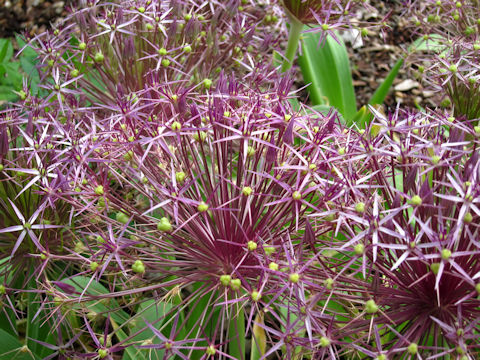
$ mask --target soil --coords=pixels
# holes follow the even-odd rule
[[[62,0],[0,0],[0,38],[13,37],[17,32],[22,34],[26,32],[30,35],[41,33],[50,27],[66,15],[66,7],[71,0],[60,1]]]
[[[416,36],[408,25],[408,21],[404,13],[405,10],[401,0],[392,0],[386,1],[370,0],[371,5],[379,12],[366,12],[359,14],[360,20],[376,22],[388,13],[387,20],[388,28],[379,29],[375,28],[369,29],[369,35],[362,38],[363,46],[357,47],[347,46],[351,61],[353,82],[357,99],[357,107],[367,104],[374,92],[387,76],[398,60],[404,57],[410,44],[415,40]],[[409,70],[409,65],[404,63],[393,83],[391,91],[384,101],[384,110],[393,110],[399,102],[403,108],[437,107],[441,99],[435,94],[424,87],[420,80],[416,79],[414,71]]]

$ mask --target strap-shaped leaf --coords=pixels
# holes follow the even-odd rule
[[[399,58],[385,79],[382,83],[376,90],[369,102],[369,104],[373,105],[382,104],[392,85],[394,80],[396,77],[403,64],[403,58]]]
[[[311,32],[303,34],[302,45],[302,54],[298,60],[305,83],[309,84],[308,89],[312,103],[315,105],[325,104],[336,107],[346,119],[352,119],[356,112],[356,102],[348,56],[345,46],[340,37],[335,37],[340,41],[338,42],[329,35],[319,46],[320,38],[320,34]]]
[[[384,103],[385,98],[390,90],[394,80],[402,66],[404,61],[401,57],[395,64],[385,79],[372,96],[368,103],[368,104],[373,105],[380,105]],[[365,128],[365,124],[369,123],[373,117],[373,116],[370,112],[366,106],[362,106],[357,113],[351,120],[352,121],[348,125],[355,123],[359,128]]]

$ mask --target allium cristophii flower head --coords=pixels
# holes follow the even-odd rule
[[[252,4],[242,4],[233,0],[227,2],[151,2],[142,4],[134,1],[122,1],[117,4],[105,2],[86,3],[75,10],[55,32],[43,34],[32,40],[31,44],[38,47],[43,74],[55,80],[47,86],[51,93],[60,96],[66,93],[74,93],[72,89],[80,88],[93,102],[105,105],[115,105],[126,100],[134,103],[138,92],[157,84],[169,82],[169,95],[178,97],[179,106],[183,103],[182,89],[193,87],[205,91],[214,83],[221,70],[234,72],[246,78],[262,77],[269,73],[260,68],[272,66],[263,60],[275,47],[282,32],[278,31],[283,26],[277,21],[264,21],[265,14],[279,11],[267,3],[261,8]]]
[[[124,125],[129,116],[117,111],[104,118],[100,127],[103,132],[90,135],[86,152],[95,156],[87,160],[97,165],[85,169],[84,176],[90,180],[85,184],[79,176],[76,185],[85,196],[73,204],[86,218],[95,220],[84,226],[86,248],[90,258],[100,264],[95,270],[101,276],[117,273],[117,283],[124,283],[130,295],[145,290],[131,288],[130,277],[140,284],[146,281],[155,285],[147,286],[150,291],[161,291],[166,286],[185,300],[178,306],[187,307],[192,311],[203,305],[202,317],[196,320],[176,320],[177,332],[168,340],[175,344],[179,332],[186,332],[200,344],[211,344],[219,354],[235,347],[235,338],[224,344],[215,344],[215,340],[224,336],[221,330],[235,325],[235,318],[226,314],[247,310],[247,330],[252,329],[254,317],[271,301],[279,302],[281,311],[293,311],[302,316],[296,300],[292,299],[307,281],[322,287],[328,276],[317,276],[307,265],[313,255],[302,255],[305,243],[314,248],[316,234],[322,227],[311,225],[307,215],[321,211],[323,202],[335,195],[321,175],[331,172],[320,144],[340,135],[335,112],[326,117],[319,115],[301,116],[293,111],[286,97],[290,90],[285,82],[265,87],[263,91],[250,90],[233,78],[221,76],[206,98],[187,90],[185,110],[179,111],[172,100],[165,96],[161,86],[156,86],[156,98],[140,96],[136,129]],[[304,342],[305,325],[299,319],[293,324],[273,307],[264,318],[274,322],[281,321],[293,331],[287,345],[283,336],[277,340],[293,349],[295,344]],[[203,338],[212,326],[215,331],[210,339]],[[86,158],[80,158],[74,167],[81,167]],[[171,321],[171,310],[162,321]],[[272,336],[280,333],[280,329],[272,329]],[[116,186],[108,186],[112,179]]]
[[[453,106],[455,116],[469,120],[480,118],[479,85],[478,53],[480,48],[478,5],[475,1],[429,1],[413,1],[406,6],[406,12],[411,18],[411,25],[417,38],[410,58],[416,69],[416,75],[434,90],[441,91],[445,98],[444,106]]]
[[[376,119],[363,135],[352,137],[342,153],[343,161],[335,161],[336,172],[345,182],[341,194],[332,204],[335,233],[343,235],[329,245],[333,252],[330,269],[335,269],[332,279],[337,298],[343,298],[346,314],[350,305],[358,310],[354,318],[348,315],[342,330],[345,336],[357,337],[356,349],[373,357],[384,354],[389,358],[407,354],[426,356],[464,356],[469,359],[479,357],[479,293],[480,265],[479,261],[480,187],[479,139],[471,127],[439,113],[418,114],[398,111],[387,116],[376,112]],[[344,282],[349,276],[356,281],[355,286]],[[330,216],[331,212],[317,214],[324,219]]]
[[[75,236],[68,229],[71,207],[65,202],[59,200],[57,194],[67,188],[64,177],[66,164],[62,153],[66,145],[63,138],[64,133],[61,128],[50,122],[43,108],[27,98],[22,105],[21,111],[17,109],[5,111],[0,115],[0,137],[1,141],[0,166],[0,185],[2,190],[0,194],[0,257],[2,262],[7,261],[9,265],[2,267],[2,276],[6,276],[7,286],[16,283],[17,274],[23,274],[28,267],[35,268],[37,278],[44,275],[42,271],[51,269],[50,255],[65,255],[62,242]]]

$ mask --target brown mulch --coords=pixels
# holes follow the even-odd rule
[[[383,30],[371,29],[368,36],[363,38],[363,45],[354,49],[347,44],[351,62],[353,81],[357,98],[357,106],[359,107],[367,103],[374,92],[387,76],[397,61],[405,55],[409,45],[416,39],[403,12],[405,10],[401,0],[393,0],[385,1],[371,0],[370,2],[378,10],[377,14],[373,13],[363,14],[364,20],[378,21],[383,14],[391,13],[388,20],[389,28]],[[436,107],[440,101],[439,97],[423,86],[420,80],[415,77],[415,73],[409,70],[408,64],[404,64],[393,83],[392,88],[384,103],[384,108],[392,110],[399,102],[403,108],[428,107]]]
[[[58,21],[67,14],[66,7],[70,1],[68,0],[63,1],[59,0],[0,0],[0,38],[12,37],[17,33],[23,34],[27,29],[29,36],[40,33],[51,27],[51,25]]]

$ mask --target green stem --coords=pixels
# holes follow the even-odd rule
[[[288,40],[287,49],[285,54],[285,58],[282,65],[281,72],[284,72],[288,70],[292,67],[295,56],[297,52],[299,42],[301,33],[303,28],[303,24],[292,16],[289,16],[290,20],[289,38]]]

